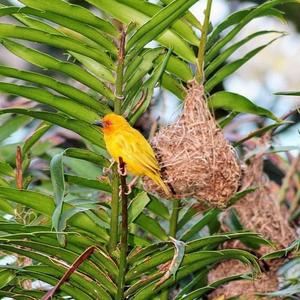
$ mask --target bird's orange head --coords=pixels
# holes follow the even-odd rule
[[[102,120],[95,122],[94,125],[100,126],[105,134],[113,133],[114,132],[118,130],[126,128],[129,126],[130,126],[124,117],[116,114],[115,113],[111,113],[106,115],[102,118]]]

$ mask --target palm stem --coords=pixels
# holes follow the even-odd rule
[[[109,245],[109,249],[110,253],[115,250],[117,244],[118,238],[118,229],[119,221],[118,223],[119,215],[119,177],[117,168],[117,164],[115,163],[112,168],[112,184],[111,212],[110,231],[111,229],[110,236]]]
[[[199,46],[197,64],[197,69],[196,80],[199,84],[204,82],[204,64],[205,52],[207,36],[210,24],[210,16],[212,4],[212,0],[207,0],[207,4],[205,12],[205,16],[203,26],[201,32],[201,37]]]
[[[119,215],[119,177],[116,162],[112,168],[112,187],[111,210],[111,218],[110,227],[111,231],[109,245],[109,251],[111,252],[115,250],[118,240],[118,233],[119,221],[118,223]],[[124,69],[125,47],[125,31],[122,29],[119,48],[118,58],[118,62],[116,74],[116,83],[114,105],[114,112],[120,115],[121,111],[121,107],[123,96],[124,98],[123,91],[123,77]]]
[[[126,182],[126,175],[121,175],[121,189],[122,211],[122,218],[121,235],[120,254],[119,269],[118,284],[118,288],[116,300],[120,300],[124,299],[124,294],[125,278],[127,266],[127,262],[128,240],[128,199],[127,194],[128,188]],[[120,168],[123,174],[125,171],[125,164],[120,156],[119,161]]]
[[[124,70],[125,50],[125,43],[126,33],[123,28],[122,28],[120,40],[118,56],[118,61],[116,75],[116,87],[115,92],[114,109],[115,113],[120,114],[121,112],[121,108],[122,100],[124,99],[123,90],[123,78]]]
[[[173,207],[171,216],[170,221],[170,228],[169,235],[174,238],[176,238],[177,228],[178,218],[180,207],[180,200],[174,200],[173,203]]]

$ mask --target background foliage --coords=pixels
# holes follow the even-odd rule
[[[61,0],[21,0],[22,8],[5,3],[1,9],[0,39],[3,47],[27,63],[23,69],[12,67],[9,60],[0,66],[1,81],[0,90],[9,96],[1,98],[0,159],[0,197],[1,223],[0,249],[6,262],[10,254],[11,261],[0,268],[0,296],[18,299],[39,299],[45,295],[45,282],[54,287],[82,253],[87,255],[79,259],[83,262],[55,294],[54,299],[63,299],[67,294],[75,299],[165,299],[199,299],[207,295],[215,288],[229,281],[256,276],[260,269],[256,256],[249,251],[238,249],[222,249],[225,241],[236,240],[256,246],[268,243],[260,235],[235,228],[230,234],[220,231],[220,209],[211,209],[204,212],[193,199],[172,203],[146,193],[140,184],[129,197],[128,217],[129,225],[129,248],[126,267],[120,259],[123,247],[119,243],[120,228],[119,181],[115,166],[108,177],[102,172],[110,165],[101,132],[91,124],[110,111],[121,113],[146,134],[153,134],[157,123],[149,118],[149,112],[161,97],[161,92],[166,90],[183,101],[188,82],[196,76],[196,69],[204,60],[205,88],[210,97],[208,101],[221,127],[230,126],[240,114],[256,115],[255,131],[233,140],[237,151],[244,155],[242,145],[250,139],[272,131],[274,136],[280,129],[290,126],[280,117],[243,96],[223,89],[222,82],[277,39],[283,36],[283,32],[264,29],[237,40],[233,39],[254,19],[266,16],[284,19],[280,5],[297,1],[270,0],[253,7],[236,11],[217,25],[203,26],[188,10],[198,1],[194,0],[160,1],[156,4],[138,0],[89,0],[75,5]],[[299,222],[299,192],[290,196],[288,189],[289,170],[293,170],[294,180],[299,179],[299,170],[290,168],[294,158],[289,152],[286,157],[279,158],[280,167],[273,164],[268,170],[268,175],[288,179],[282,182],[282,204],[291,207],[291,223]],[[253,273],[232,276],[208,285],[207,274],[215,264],[228,259],[236,259],[253,266]],[[240,48],[259,37],[264,37],[264,44],[254,48],[240,58],[230,59]],[[286,279],[286,289],[276,292],[285,295],[299,294],[299,281],[290,279],[283,269]],[[209,28],[205,56],[198,55],[199,35]],[[9,137],[15,132],[24,131],[26,138],[9,141]],[[291,151],[295,148],[278,148],[271,145],[265,152]],[[120,50],[126,32],[125,54]],[[296,241],[287,251],[295,251],[299,245]],[[299,265],[297,257],[287,263]]]

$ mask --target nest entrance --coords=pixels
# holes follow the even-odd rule
[[[154,137],[151,142],[156,154],[161,167],[162,178],[169,186],[174,195],[174,198],[183,198],[192,197],[209,202],[211,206],[225,207],[228,201],[237,190],[240,182],[241,171],[234,152],[232,148],[225,139],[222,132],[208,108],[206,100],[203,86],[193,82],[188,90],[184,103],[183,113],[176,123],[166,127],[159,131]],[[149,179],[144,178],[145,188],[150,191],[165,196],[162,190]]]

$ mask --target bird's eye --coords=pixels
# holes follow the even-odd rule
[[[110,120],[106,120],[104,123],[104,127],[108,127],[112,125],[112,122]]]

